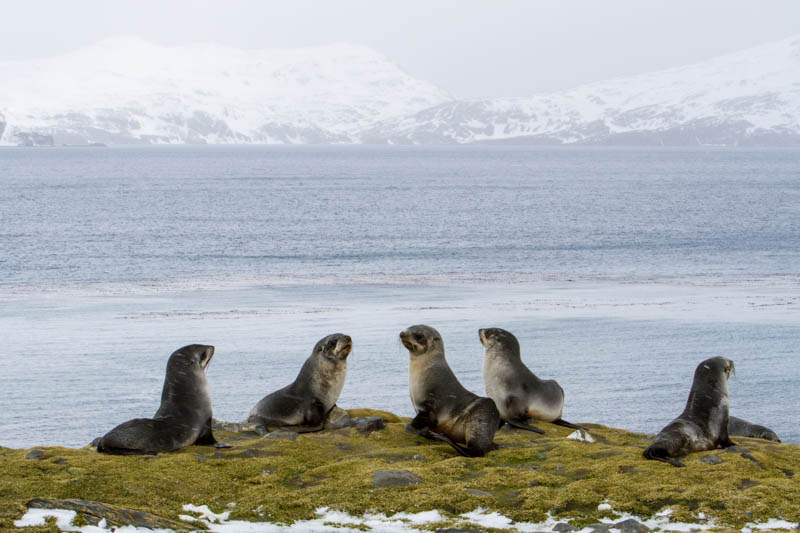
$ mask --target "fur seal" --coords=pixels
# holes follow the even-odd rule
[[[578,429],[583,429],[561,418],[564,404],[564,391],[555,380],[541,380],[522,362],[519,342],[513,334],[500,328],[479,329],[479,338],[485,349],[483,376],[487,395],[494,401],[503,420],[511,426],[539,433],[545,432],[525,422],[531,419],[540,420],[567,427]]]
[[[293,383],[264,397],[250,411],[247,423],[256,424],[268,431],[270,427],[287,427],[301,433],[319,431],[323,429],[327,417],[338,399],[345,382],[347,367],[347,358],[352,349],[352,338],[346,335],[337,333],[325,337],[317,342]]]
[[[729,412],[729,397],[727,383],[729,376],[735,369],[732,361],[723,357],[713,357],[700,363],[696,370],[686,406],[682,414],[667,425],[643,452],[644,458],[666,462],[674,466],[685,467],[680,461],[669,459],[669,457],[677,457],[690,453],[734,446],[728,435]]]
[[[754,424],[740,418],[739,418],[730,415],[728,423],[728,434],[732,436],[738,436],[759,438],[780,443],[781,441],[775,432],[768,428],[757,424]]]
[[[143,418],[130,420],[119,425],[102,437],[97,446],[98,452],[121,455],[148,454],[171,451],[193,444],[212,445],[217,443],[211,430],[212,404],[205,370],[214,355],[214,346],[193,344],[185,346],[173,352],[168,360],[160,407],[152,419]]]
[[[417,415],[406,427],[407,431],[429,438],[446,442],[462,455],[471,457],[482,456],[497,447],[493,442],[494,434],[502,424],[498,410],[491,399],[478,396],[465,389],[454,375],[445,358],[444,345],[440,335],[435,329],[424,325],[414,325],[399,333],[400,340],[410,353],[409,382],[411,399]],[[465,447],[457,443],[466,443]]]

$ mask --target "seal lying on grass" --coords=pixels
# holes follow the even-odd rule
[[[555,380],[541,380],[522,362],[519,342],[513,334],[500,328],[479,329],[479,338],[485,349],[483,376],[487,394],[495,403],[503,420],[511,426],[539,433],[543,431],[526,423],[531,419],[540,420],[567,427],[578,429],[583,429],[561,418],[564,402],[564,391]]]
[[[730,415],[728,425],[728,434],[734,436],[753,437],[773,441],[780,443],[781,441],[775,432],[768,428],[757,424],[754,424],[740,418],[739,418]]]
[[[715,357],[706,360],[699,364],[696,370],[686,407],[679,417],[669,423],[643,452],[644,458],[666,462],[678,467],[685,467],[683,463],[669,458],[682,456],[689,453],[733,446],[728,434],[729,412],[729,398],[727,381],[734,368],[733,361],[722,357]]]
[[[211,445],[216,443],[211,430],[212,410],[211,399],[205,370],[214,354],[214,346],[196,345],[187,345],[174,352],[168,360],[160,407],[152,419],[141,418],[128,421],[114,428],[101,438],[97,446],[98,452],[121,455],[144,454],[173,451],[192,444]]]
[[[462,455],[471,457],[482,456],[496,448],[492,438],[502,422],[497,408],[491,399],[477,396],[464,388],[454,375],[445,358],[443,341],[436,329],[422,325],[415,325],[401,332],[399,337],[410,354],[409,381],[411,398],[417,415],[406,427],[407,431],[429,438],[446,442]],[[465,447],[457,443],[467,443]]]
[[[287,386],[266,396],[255,405],[250,412],[247,423],[259,425],[262,429],[268,431],[272,427],[284,427],[302,433],[322,430],[328,415],[335,405],[345,382],[347,367],[347,358],[352,349],[352,338],[346,335],[337,333],[325,337],[316,343],[309,358],[305,362],[294,382]]]

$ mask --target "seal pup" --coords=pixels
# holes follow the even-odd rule
[[[213,445],[217,443],[211,430],[212,404],[205,370],[214,355],[214,346],[194,344],[185,346],[173,352],[168,360],[160,407],[152,419],[143,418],[130,420],[119,425],[102,437],[97,446],[97,452],[117,455],[154,454],[161,452],[173,451],[192,444]]]
[[[409,384],[411,400],[417,415],[406,427],[407,431],[429,438],[443,441],[450,445],[461,455],[471,457],[483,456],[497,447],[493,442],[494,434],[502,424],[498,410],[491,399],[478,396],[463,387],[450,368],[445,358],[444,345],[440,335],[435,329],[424,325],[414,325],[399,333],[401,342],[409,350]],[[466,443],[465,447],[458,443]]]
[[[544,434],[542,430],[530,425],[526,421],[531,419],[540,420],[575,429],[584,429],[561,418],[564,402],[564,391],[555,380],[541,380],[522,362],[519,342],[513,334],[500,328],[479,329],[479,338],[485,349],[483,376],[487,395],[494,401],[504,422],[514,427]]]
[[[781,441],[775,432],[764,426],[751,423],[738,417],[730,416],[728,423],[728,434],[731,436],[738,436],[759,438],[780,443]]]
[[[643,453],[645,458],[666,462],[677,467],[686,467],[682,462],[668,458],[682,456],[689,453],[733,446],[728,434],[729,412],[730,404],[727,383],[729,376],[735,369],[732,361],[723,357],[713,357],[700,363],[696,370],[686,406],[681,415],[664,427]]]
[[[347,358],[352,349],[352,338],[346,335],[338,333],[324,337],[317,342],[293,383],[264,397],[251,410],[247,420],[247,424],[256,424],[268,432],[270,427],[286,427],[300,433],[319,431],[323,429],[327,416],[336,404],[345,382],[347,367]]]

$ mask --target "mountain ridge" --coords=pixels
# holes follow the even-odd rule
[[[417,80],[371,48],[344,43],[298,49],[244,50],[207,43],[162,48],[137,38],[114,38],[58,57],[0,63],[0,144],[128,144],[151,143],[310,144],[318,143],[427,144],[507,143],[527,144],[800,146],[800,35],[687,65],[582,85],[571,89],[522,97],[458,100],[429,82]]]

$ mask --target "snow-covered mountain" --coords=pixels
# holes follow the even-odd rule
[[[413,78],[382,56],[366,47],[343,44],[297,49],[242,50],[210,44],[169,47],[157,46],[135,38],[114,38],[57,58],[0,62],[0,125],[0,140],[3,144],[172,143],[331,143],[356,141],[358,132],[390,117],[408,114],[450,100],[449,95],[433,85]]]
[[[545,144],[580,143],[590,144],[665,145],[800,145],[800,35],[688,66],[581,86],[571,90],[522,98],[500,98],[487,100],[446,102],[409,116],[387,121],[363,133],[362,140],[368,142],[416,143],[423,144],[494,142]]]
[[[430,83],[414,79],[384,57],[368,48],[343,44],[301,49],[242,50],[208,44],[173,47],[156,46],[134,38],[114,38],[57,58],[0,62],[0,144],[52,145],[98,143],[369,143],[438,144],[488,142],[548,144],[576,143],[591,144],[708,145],[800,145],[800,35],[684,67],[585,85],[570,90],[527,97],[458,101]]]

